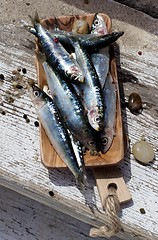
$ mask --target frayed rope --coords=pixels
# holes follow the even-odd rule
[[[110,224],[102,226],[99,228],[91,228],[89,235],[91,237],[110,237],[120,231],[123,231],[122,225],[119,216],[118,218],[118,214],[120,210],[120,203],[117,194],[116,188],[112,186],[110,186],[108,190],[109,190],[107,197],[105,199],[104,206],[106,215],[109,220]]]

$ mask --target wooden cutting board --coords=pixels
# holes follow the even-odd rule
[[[110,47],[110,72],[116,85],[117,93],[117,97],[116,120],[116,135],[110,148],[105,154],[100,154],[100,156],[91,156],[88,150],[86,153],[84,158],[86,167],[92,167],[107,166],[116,164],[122,160],[124,156],[124,139],[122,121],[121,115],[120,100],[119,89],[118,84],[116,64],[114,56],[114,49],[112,45]],[[42,126],[40,126],[40,134],[42,163],[43,163],[45,167],[50,168],[65,168],[66,166],[62,159],[58,155],[51,144]],[[95,14],[87,14],[89,15],[69,16],[62,16],[58,18],[53,18],[45,19],[41,21],[42,25],[49,29],[53,28],[54,24],[58,23],[63,30],[70,31],[73,23],[76,18],[85,19],[89,24],[91,26]],[[43,68],[37,58],[36,63],[39,87],[43,88],[43,86],[47,84],[46,77]],[[107,26],[108,32],[111,32],[111,20],[106,14],[102,14],[103,17]],[[37,49],[38,52],[38,46]]]

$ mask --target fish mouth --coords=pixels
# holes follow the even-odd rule
[[[95,130],[99,132],[101,130],[99,126],[99,125],[95,127]]]
[[[79,68],[75,67],[77,66],[73,66],[67,71],[67,75],[71,75],[71,78],[75,81],[82,82],[83,83],[85,79],[82,73]]]
[[[89,121],[90,124],[92,128],[99,132],[100,131],[101,131],[103,127],[102,128],[102,124],[96,122],[94,118],[92,118],[88,117]]]
[[[107,34],[107,30],[106,32],[104,28],[100,28],[98,31],[98,34],[103,35]]]
[[[97,131],[101,131],[103,128],[103,117],[102,115],[98,113],[98,109],[95,107],[89,111],[88,114],[88,119],[91,126]]]

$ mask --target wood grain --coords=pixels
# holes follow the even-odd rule
[[[117,167],[110,167],[106,168],[94,168],[94,173],[98,190],[101,200],[103,208],[105,207],[104,205],[106,196],[108,196],[108,190],[110,186],[110,185],[114,186],[115,189],[115,186],[117,191],[116,191],[120,204],[125,203],[131,200],[132,198],[130,193],[128,189],[121,173]]]
[[[116,234],[120,240],[158,240],[158,192],[157,188],[158,184],[158,118],[157,97],[158,87],[157,83],[158,69],[157,43],[158,37],[154,34],[156,31],[157,22],[151,18],[139,12],[112,1],[98,1],[95,5],[90,0],[88,5],[83,5],[81,1],[71,1],[72,4],[65,4],[65,1],[48,1],[47,5],[43,3],[39,4],[40,15],[44,16],[59,15],[62,9],[64,15],[73,14],[81,14],[93,11],[97,8],[101,11],[111,13],[113,26],[113,30],[124,31],[124,36],[118,40],[119,50],[116,55],[119,83],[122,82],[121,95],[121,100],[128,99],[129,94],[134,91],[139,93],[147,106],[140,115],[133,115],[127,108],[122,108],[123,120],[130,143],[123,161],[119,162],[119,168],[131,193],[133,201],[122,205],[123,207],[121,218],[125,232]],[[74,178],[71,174],[68,169],[59,169],[47,170],[41,163],[39,139],[39,129],[34,126],[34,121],[37,121],[37,115],[26,90],[23,94],[12,103],[3,102],[1,106],[1,110],[5,111],[5,115],[0,114],[0,130],[1,134],[0,143],[0,184],[12,189],[47,206],[74,218],[79,219],[84,223],[86,222],[92,226],[98,227],[104,224],[107,220],[102,211],[102,207],[93,174],[91,170],[87,168],[88,181],[89,185],[84,193],[80,192],[76,185]],[[12,94],[14,93],[11,83],[12,76],[11,72],[19,67],[25,67],[27,70],[26,78],[30,77],[36,81],[37,77],[34,62],[34,50],[28,46],[26,47],[22,44],[29,45],[29,39],[35,39],[18,26],[16,21],[14,25],[9,19],[14,19],[10,11],[6,9],[4,4],[2,15],[7,14],[7,20],[2,17],[3,22],[0,26],[1,33],[0,37],[1,41],[0,48],[0,74],[4,74],[5,79],[0,87],[0,100],[6,96],[6,90],[11,90]],[[153,146],[155,153],[155,157],[154,161],[146,166],[139,164],[134,158],[131,152],[132,145],[142,137],[144,134],[146,139]],[[12,5],[15,14],[14,18],[17,21],[24,16],[26,21],[29,21],[26,13],[26,5],[20,2],[20,12],[18,6]],[[15,217],[5,229],[12,231],[15,221]],[[29,14],[34,15],[34,10],[38,4],[29,7]],[[26,123],[23,117],[24,112],[28,117],[31,123]],[[27,211],[32,208],[31,202],[27,201],[28,205]],[[140,214],[140,208],[144,208],[145,214]],[[49,190],[54,192],[54,197],[50,197]],[[13,204],[18,203],[20,197],[15,197],[16,201]],[[7,215],[6,224],[11,218]],[[138,55],[138,51],[142,51],[142,55]],[[51,240],[51,234],[47,236]],[[5,204],[9,203],[6,198]],[[19,239],[15,235],[14,239]],[[8,198],[13,195],[9,194]],[[36,212],[40,212],[43,208]]]
[[[70,240],[74,239],[79,240],[92,240],[88,235],[90,227],[91,226],[71,217],[66,215],[61,212],[54,210],[49,207],[35,201],[19,194],[15,192],[0,186],[0,210],[1,214],[0,221],[0,240],[21,240],[19,239],[27,240],[39,240],[41,239],[46,240],[51,239]],[[114,239],[118,239],[117,237]]]
[[[116,134],[114,138],[111,146],[109,150],[105,154],[101,154],[98,156],[92,156],[88,150],[84,157],[85,165],[88,167],[92,167],[107,166],[116,164],[123,159],[124,155],[124,139],[122,127],[122,122],[120,104],[119,88],[118,87],[117,72],[113,46],[111,46],[110,51],[110,63],[109,61],[111,75],[112,75],[115,85],[116,83],[117,95],[116,120]],[[60,168],[67,167],[59,156],[58,156],[50,142],[44,130],[41,125],[40,129],[41,147],[42,162],[45,167],[50,168]],[[58,18],[54,18],[42,20],[42,24],[49,29],[53,29],[54,24],[59,24],[62,29],[67,31],[71,31],[72,25],[76,17],[80,19],[84,18],[88,22],[91,27],[92,21],[93,23],[94,14],[90,14],[86,15],[79,15],[75,17],[73,16],[63,16]],[[43,68],[37,57],[36,61],[38,80],[39,85],[42,89],[47,82],[45,74]],[[107,26],[108,32],[111,32],[111,20],[106,14],[102,14],[102,15]]]

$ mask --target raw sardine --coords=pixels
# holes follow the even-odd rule
[[[89,56],[86,51],[85,48],[82,47],[80,43],[72,38],[72,44],[75,50],[76,59],[80,66],[83,72],[85,77],[85,81],[84,84],[77,84],[76,83],[75,88],[78,94],[81,98],[86,110],[89,122],[94,129],[98,131],[102,130],[103,124],[103,115],[104,117],[103,108],[103,103],[101,90],[101,86],[99,81],[98,76],[92,63]]]
[[[36,14],[34,19],[32,19],[33,25],[34,23],[34,28],[27,26],[28,31],[29,31],[35,35],[38,39],[43,52],[45,53],[47,60],[52,67],[62,75],[72,80],[82,82],[84,81],[84,77],[80,68],[76,61],[75,61],[60,43],[56,37],[52,37],[49,32],[49,31],[44,28],[40,23],[39,19],[38,14]]]
[[[103,88],[105,81],[107,75],[109,70],[109,46],[105,47],[107,48],[100,49],[94,53],[91,54],[91,59],[94,66],[98,75],[101,85],[102,89]],[[104,35],[108,33],[106,25],[104,20],[101,14],[95,14],[93,22],[91,28],[91,34],[96,34],[97,36]]]
[[[83,145],[88,149],[96,152],[98,150],[95,142],[95,138],[93,136],[93,129],[91,129],[91,127],[88,122],[87,116],[85,114],[83,106],[74,89],[70,84],[66,81],[54,70],[50,67],[48,63],[44,61],[42,64],[45,72],[50,92],[51,93],[56,104],[60,110],[66,123],[68,128]]]
[[[62,120],[62,118],[56,106],[51,98],[44,92],[39,88],[37,86],[33,85],[29,90],[30,96],[36,109],[39,119],[46,133],[55,149],[58,154],[69,168],[74,175],[78,182],[81,186],[84,184],[84,178],[83,173],[80,169],[77,162],[68,132],[65,125]]]
[[[76,41],[80,41],[80,44],[84,47],[89,51],[104,48],[115,42],[120,37],[125,33],[123,32],[119,32],[107,33],[103,35],[89,34],[75,34],[71,32],[68,32],[60,30],[50,30],[50,33],[52,37],[56,37],[62,44],[65,44],[69,46],[71,45],[71,41],[70,38],[73,37]]]
[[[116,86],[114,82],[113,81],[111,74],[109,73],[105,81],[105,84],[103,88],[103,97],[105,105],[104,123],[104,127],[102,131],[100,133],[100,137],[101,141],[100,144],[101,152],[104,153],[109,149],[113,141],[113,140],[115,133],[116,115]]]
[[[59,41],[62,45],[66,45],[69,47],[71,47],[71,43],[70,38],[72,37],[78,41],[80,41],[81,45],[87,49],[89,51],[100,49],[110,45],[111,44],[118,40],[124,33],[123,31],[117,32],[107,33],[103,35],[96,35],[95,33],[89,34],[77,34],[72,32],[68,32],[58,29],[53,30],[49,29],[49,30],[44,27],[42,27],[46,33],[47,31],[48,35],[50,35],[52,39],[58,39]],[[37,31],[35,28],[35,27],[29,25],[23,21],[22,20],[22,25],[30,32],[36,36],[38,37]]]

